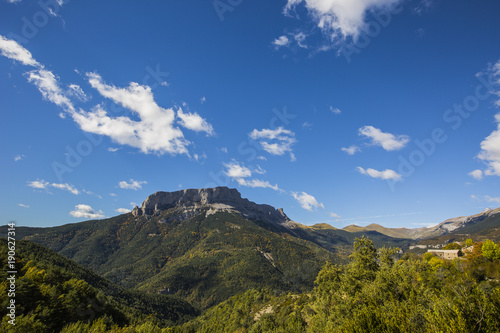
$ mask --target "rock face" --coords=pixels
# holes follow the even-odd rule
[[[142,203],[141,207],[135,207],[132,213],[135,217],[144,215],[146,216],[157,215],[163,211],[174,208],[181,211],[180,213],[188,217],[196,215],[200,210],[207,209],[207,215],[222,211],[238,212],[245,218],[253,220],[259,220],[276,224],[285,225],[293,223],[286,215],[282,209],[276,209],[271,206],[263,204],[257,204],[242,197],[238,190],[225,187],[215,187],[217,188],[194,189],[189,189],[172,192],[157,192],[151,195]]]

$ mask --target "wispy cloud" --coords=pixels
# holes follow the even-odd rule
[[[30,208],[30,206],[25,204],[19,203],[20,204],[16,204],[19,206],[25,208]]]
[[[31,187],[35,189],[47,189],[50,187],[68,191],[77,196],[80,192],[74,186],[67,183],[50,183],[42,179],[43,180],[30,181],[26,184],[30,187]]]
[[[324,206],[321,202],[320,204],[315,197],[305,192],[292,192],[291,194],[294,199],[299,203],[302,208],[307,210],[309,211],[313,211],[313,207],[316,211],[317,208],[323,208],[324,210]]]
[[[25,155],[21,154],[18,154],[20,155],[16,155],[14,158],[15,163],[16,162],[20,161],[24,159]]]
[[[131,178],[128,182],[126,181],[120,181],[118,185],[122,189],[138,190],[141,189],[143,184],[147,184],[147,181],[139,181],[132,179]]]
[[[329,108],[331,112],[335,115],[339,115],[343,112],[338,108],[336,108],[332,106],[329,107]]]
[[[282,127],[280,127],[274,130],[270,129],[264,129],[260,130],[254,129],[249,135],[251,139],[258,141],[259,143],[265,151],[273,155],[281,156],[288,152],[292,155],[292,146],[296,141],[295,137],[295,133]]]
[[[410,139],[407,135],[394,135],[390,133],[386,133],[372,126],[365,126],[359,129],[359,135],[364,136],[371,139],[373,144],[381,147],[387,151],[391,151],[398,150],[404,148]]]
[[[353,155],[357,152],[359,152],[362,150],[357,146],[351,145],[353,146],[345,147],[341,148],[341,150],[345,152],[349,155]]]
[[[249,179],[253,173],[264,174],[266,171],[259,167],[253,170],[235,161],[231,161],[233,162],[223,164],[226,169],[225,174],[232,179],[238,182],[239,185],[244,186],[255,188],[268,188],[272,189],[276,191],[282,191],[277,184],[273,185],[266,181],[259,179]]]
[[[357,171],[364,175],[371,176],[369,177],[376,178],[386,180],[394,180],[396,181],[401,180],[402,176],[393,170],[389,169],[387,169],[383,171],[379,171],[371,168],[365,169],[361,167],[357,167]]]
[[[99,211],[95,211],[91,206],[83,204],[79,204],[75,206],[75,210],[71,211],[69,214],[74,217],[79,218],[96,219],[100,219],[105,217],[104,213],[100,210]]]
[[[2,55],[10,59],[21,62],[24,65],[35,67],[42,67],[40,63],[35,60],[30,52],[15,41],[4,37],[4,36],[0,35],[0,50]]]

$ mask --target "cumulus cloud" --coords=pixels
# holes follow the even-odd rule
[[[288,46],[290,42],[289,38],[287,36],[283,35],[273,41],[273,45],[277,48],[283,47],[284,46]]]
[[[120,181],[119,183],[119,187],[123,189],[127,189],[134,190],[142,189],[142,185],[145,184],[147,184],[147,181],[139,181],[131,179],[130,178],[129,182],[125,181]]]
[[[488,168],[483,173],[488,176],[495,175],[500,176],[500,113],[495,116],[495,119],[498,124],[497,129],[493,132],[481,142],[481,150],[477,157],[481,160],[485,162]],[[475,170],[475,172],[479,170]]]
[[[210,124],[204,119],[196,113],[184,113],[180,107],[177,112],[177,116],[181,119],[178,122],[180,125],[190,130],[198,132],[205,132],[209,135],[214,135],[214,131],[212,125]]]
[[[379,171],[371,168],[365,169],[361,167],[357,167],[358,172],[362,173],[361,174],[380,179],[387,180],[391,179],[396,181],[401,180],[402,176],[393,170],[389,169],[387,169],[383,171]]]
[[[357,39],[361,31],[365,28],[366,22],[366,13],[370,10],[374,10],[382,12],[389,10],[403,0],[288,0],[284,10],[285,15],[290,15],[298,5],[303,4],[316,25],[332,43],[344,40],[348,38]]]
[[[473,171],[468,174],[469,175],[475,179],[478,180],[482,180],[483,178],[483,172],[484,171],[477,169]]]
[[[372,140],[372,144],[380,146],[387,151],[399,150],[405,147],[410,140],[408,136],[404,135],[394,135],[390,133],[385,133],[378,129],[372,126],[365,126],[359,129],[359,135],[364,136]]]
[[[173,125],[175,118],[175,113],[173,109],[166,109],[159,106],[154,100],[151,88],[133,82],[126,88],[120,88],[104,83],[100,75],[93,73],[87,73],[89,82],[102,96],[110,99],[114,102],[134,112],[141,120],[136,121],[124,116],[113,118],[99,105],[89,112],[81,111],[72,115],[75,121],[86,132],[108,136],[116,142],[138,148],[144,153],[152,153],[188,154],[187,148],[189,141],[185,140],[182,131]]]
[[[69,214],[77,218],[98,219],[103,218],[105,217],[104,213],[100,210],[99,211],[95,211],[91,206],[83,204],[80,204],[75,206],[75,210],[71,211]]]
[[[19,62],[37,68],[25,74],[29,82],[34,84],[42,94],[43,98],[62,108],[66,113],[60,113],[60,118],[65,118],[68,113],[82,130],[91,133],[108,136],[117,143],[134,147],[140,149],[143,153],[168,154],[184,154],[189,155],[187,148],[191,143],[185,139],[182,130],[174,125],[177,119],[179,123],[186,128],[195,131],[203,131],[210,135],[214,134],[213,127],[197,113],[184,113],[180,107],[178,115],[172,108],[162,108],[155,101],[150,87],[132,82],[125,88],[120,88],[104,83],[100,75],[96,73],[87,73],[87,78],[90,84],[94,88],[104,97],[132,111],[140,120],[134,120],[126,116],[116,117],[111,117],[101,105],[97,105],[89,111],[76,109],[69,97],[74,96],[81,101],[85,101],[88,97],[79,86],[74,84],[63,90],[56,75],[50,71],[46,69],[33,58],[30,52],[16,42],[0,35],[0,51],[2,55]]]
[[[345,152],[349,155],[353,155],[357,152],[359,152],[362,150],[358,147],[353,145],[352,146],[346,147],[341,148],[341,150]]]
[[[14,40],[11,40],[1,35],[0,36],[0,50],[2,55],[10,59],[21,62],[22,64],[35,67],[42,67],[40,63],[39,63],[33,58],[31,53]]]
[[[126,208],[119,208],[115,210],[117,212],[121,214],[125,214],[131,212],[131,210]]]
[[[28,182],[28,186],[37,189],[47,189],[50,187],[68,191],[72,193],[73,194],[78,195],[80,192],[72,185],[65,183],[50,183],[42,179],[43,180],[39,180],[33,181]]]
[[[265,151],[273,155],[283,155],[287,152],[289,152],[293,161],[294,157],[292,154],[292,145],[296,142],[295,137],[295,133],[282,127],[280,127],[274,130],[269,129],[265,129],[259,130],[255,129],[248,135],[253,139],[259,142],[259,143]]]
[[[260,167],[252,170],[245,166],[235,161],[231,161],[233,162],[223,164],[226,169],[225,174],[232,179],[238,182],[239,185],[244,186],[255,188],[268,188],[272,189],[276,191],[282,191],[277,184],[273,185],[266,181],[259,179],[249,179],[253,173],[262,174],[266,172]]]
[[[303,208],[309,211],[313,211],[313,207],[315,210],[320,207],[324,209],[324,205],[323,204],[318,202],[314,196],[310,195],[305,192],[297,193],[299,192],[292,192],[291,194],[293,198],[297,200],[301,206]]]

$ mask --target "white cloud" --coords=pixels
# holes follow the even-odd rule
[[[34,84],[39,90],[44,98],[62,108],[66,111],[70,113],[75,113],[74,107],[72,103],[59,86],[58,82],[58,78],[50,71],[42,69],[38,69],[27,73],[28,81]]]
[[[48,189],[48,187],[51,187],[63,190],[66,190],[78,196],[79,192],[73,185],[72,185],[65,183],[64,184],[60,183],[50,183],[42,179],[43,180],[39,180],[28,182],[28,186],[37,189]]]
[[[121,148],[116,148],[110,147],[108,149],[109,152],[116,152]]]
[[[257,159],[265,161],[267,161],[267,158],[263,156],[258,156]]]
[[[131,212],[131,210],[126,208],[119,208],[115,210],[117,212],[121,214],[125,214]]]
[[[79,100],[83,102],[85,102],[89,100],[89,97],[88,97],[80,86],[76,84],[70,84],[68,87],[68,94],[72,96],[74,96]]]
[[[194,160],[197,162],[203,163],[207,158],[207,155],[204,151],[203,154],[200,155],[195,153],[193,156]]]
[[[200,103],[203,104],[206,102],[206,97],[204,96],[200,99]]]
[[[389,169],[383,170],[385,171],[380,171],[373,169],[369,168],[365,170],[364,168],[358,167],[357,166],[357,170],[362,174],[367,175],[373,178],[377,178],[385,180],[391,179],[396,181],[401,180],[402,176],[393,170]]]
[[[238,178],[237,181],[239,185],[255,188],[268,188],[272,189],[276,191],[281,191],[277,184],[273,185],[272,185],[267,181],[262,180],[258,179],[253,179],[247,180],[242,178]]]
[[[187,154],[187,146],[191,143],[184,139],[182,131],[173,125],[175,118],[175,113],[173,109],[165,109],[159,106],[154,100],[151,88],[133,82],[126,88],[119,88],[105,84],[97,73],[87,73],[89,82],[101,95],[134,112],[139,116],[140,121],[135,121],[124,116],[111,118],[99,104],[90,112],[81,111],[73,114],[73,118],[82,129],[87,132],[108,136],[116,142],[138,148],[144,153],[155,153],[159,154],[168,153],[173,155],[178,154]]]
[[[212,125],[210,124],[196,113],[184,113],[180,107],[177,112],[177,116],[181,119],[178,122],[180,125],[190,130],[198,132],[205,132],[209,135],[215,135]]]
[[[30,206],[28,205],[24,205],[26,204],[19,203],[18,206],[25,208],[30,208]]]
[[[400,135],[396,136],[390,133],[385,133],[378,129],[372,126],[365,126],[359,129],[359,135],[361,135],[371,139],[373,144],[383,147],[387,151],[399,150],[405,147],[410,140],[408,136],[404,135]]]
[[[283,47],[284,46],[288,46],[290,42],[289,38],[287,36],[283,35],[278,38],[274,40],[272,44],[277,48]]]
[[[79,193],[79,191],[73,186],[66,183],[62,184],[53,183],[49,186],[53,186],[52,187],[64,190],[66,190],[76,195],[80,194]]]
[[[139,181],[131,179],[128,181],[130,182],[124,181],[119,182],[119,187],[123,189],[128,189],[135,190],[142,189],[142,185],[145,184],[147,184],[147,181]]]
[[[331,112],[335,115],[339,115],[343,112],[338,108],[334,108],[333,106],[329,106],[331,107],[329,108]]]
[[[259,130],[255,129],[248,135],[253,139],[258,141],[264,150],[273,155],[283,155],[287,152],[290,152],[293,161],[292,149],[291,147],[296,141],[294,137],[295,133],[282,127],[280,127],[274,130],[269,129],[265,129]],[[273,140],[274,142],[266,141],[268,140]]]
[[[28,186],[29,186],[36,189],[46,189],[49,184],[49,183],[43,180],[38,180],[34,181],[28,182]]]
[[[475,179],[478,180],[482,180],[483,178],[483,174],[482,170],[481,170],[478,169],[473,171],[468,174],[469,175]]]
[[[297,200],[301,206],[303,208],[309,211],[313,211],[313,208],[316,209],[320,207],[324,209],[324,205],[322,203],[318,203],[318,202],[315,197],[304,192],[299,193],[297,192],[292,192],[291,194],[293,198]]]
[[[366,13],[370,10],[387,11],[403,0],[288,0],[284,10],[285,14],[289,15],[298,5],[303,3],[316,24],[329,39],[333,42],[344,40],[350,37],[355,40],[366,25]]]
[[[1,35],[0,36],[0,50],[2,55],[10,59],[21,62],[22,64],[35,67],[42,67],[32,56],[30,52],[14,40],[11,40]]]
[[[224,147],[220,148],[220,150],[221,151],[227,154],[228,152],[228,151],[227,147]]]
[[[113,197],[117,197],[118,196],[114,193],[109,193],[109,196]]]
[[[277,184],[272,185],[267,181],[262,180],[258,179],[245,179],[251,177],[253,172],[260,174],[264,174],[267,172],[260,167],[260,166],[252,171],[252,170],[245,166],[234,161],[230,163],[222,163],[226,168],[225,174],[234,180],[238,182],[239,185],[244,186],[255,188],[257,187],[262,188],[268,188],[272,189],[276,191],[282,191]]]
[[[103,218],[105,217],[104,213],[100,210],[99,211],[95,211],[91,206],[83,204],[80,204],[75,206],[75,210],[70,212],[70,215],[77,218],[98,219]]]
[[[357,152],[359,152],[362,150],[358,147],[353,145],[346,148],[344,147],[340,149],[345,152],[349,155],[353,155]]]
[[[494,131],[487,137],[481,142],[481,150],[477,157],[482,160],[487,164],[488,168],[484,173],[486,175],[495,175],[500,176],[500,113],[495,116],[496,123],[498,123],[497,130]]]
[[[338,214],[331,212],[330,211],[329,216],[336,219],[336,221],[340,221],[342,219],[341,216],[338,215]]]
[[[16,155],[14,158],[14,161],[17,162],[23,160],[23,158],[26,156],[22,154],[18,154],[20,155]]]
[[[226,163],[222,164],[227,168],[225,174],[231,178],[235,179],[242,178],[251,177],[252,173],[250,169],[236,162],[232,162],[227,164]]]

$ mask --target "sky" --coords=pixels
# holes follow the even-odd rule
[[[271,1],[225,0],[191,1],[0,0],[0,136],[3,143],[0,167],[0,207],[5,222],[16,221],[17,225],[42,227],[110,217],[128,212],[154,192],[225,186],[238,189],[249,200],[282,208],[292,220],[305,224],[328,223],[337,228],[375,223],[390,227],[414,228],[433,225],[452,217],[469,215],[500,206],[500,2],[493,0],[289,0]]]

